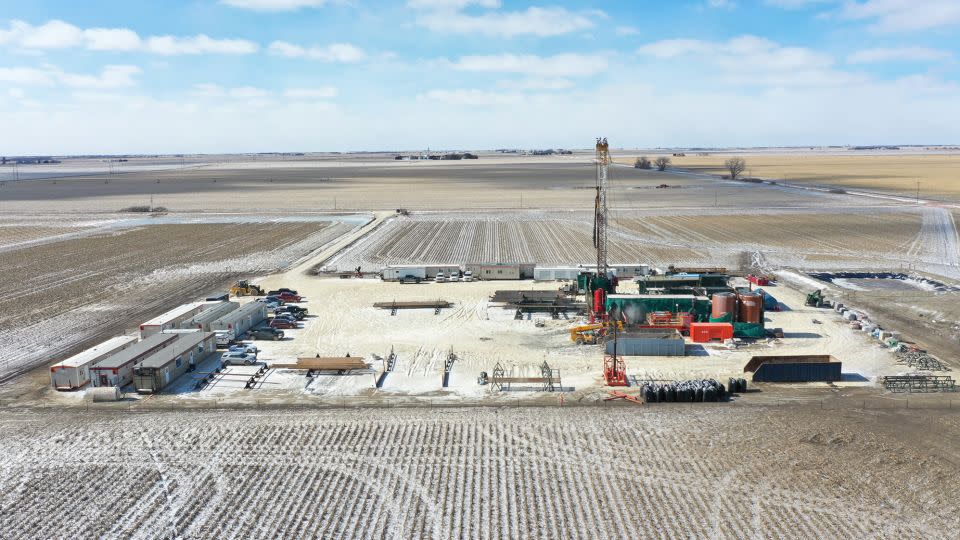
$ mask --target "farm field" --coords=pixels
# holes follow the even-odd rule
[[[21,212],[24,207],[47,213],[111,213],[135,205],[155,204],[176,212],[259,212],[266,213],[392,210],[401,207],[417,210],[522,209],[592,209],[595,168],[587,155],[570,158],[486,159],[468,162],[357,162],[231,163],[214,166],[116,175],[7,182],[0,185],[0,214]],[[611,207],[623,209],[727,207],[816,207],[827,205],[891,204],[880,200],[865,201],[855,197],[639,170],[629,167],[617,167],[611,171]],[[670,189],[656,189],[665,183]]]
[[[960,510],[952,485],[942,479],[958,475],[956,439],[960,432],[956,414],[934,411],[832,411],[735,405],[640,408],[610,407],[426,409],[151,412],[147,413],[23,411],[5,413],[0,420],[0,521],[6,538],[67,537],[199,537],[242,538],[272,536],[312,538],[378,537],[421,538],[618,537],[645,538],[773,536],[783,538],[940,538],[960,525]]]
[[[945,272],[955,272],[958,254],[951,249],[956,243],[956,228],[949,213],[937,208],[834,209],[813,213],[800,210],[777,212],[766,210],[749,214],[718,210],[694,214],[681,212],[617,211],[609,231],[611,261],[626,263],[641,262],[664,267],[670,264],[699,266],[721,265],[739,267],[745,254],[761,253],[770,265],[841,268],[874,265],[897,268],[922,263],[937,265],[946,263]],[[420,214],[391,220],[327,264],[344,268],[377,267],[389,264],[486,262],[518,261],[563,265],[587,263],[594,257],[588,213],[509,212],[493,216],[473,213],[447,214]]]
[[[960,154],[904,155],[857,155],[845,156],[812,154],[802,155],[758,155],[744,154],[748,169],[746,175],[783,180],[790,183],[840,187],[890,193],[912,197],[916,195],[917,181],[920,181],[920,198],[929,197],[956,202],[960,201],[960,179],[956,173],[960,168]],[[706,156],[690,155],[672,158],[674,166],[688,170],[720,175],[727,174],[722,165],[731,154],[714,154]]]
[[[0,313],[0,331],[5,336],[0,348],[0,377],[59,358],[65,351],[101,337],[133,328],[142,321],[188,300],[224,290],[233,278],[281,269],[350,230],[354,226],[338,222],[265,223],[243,223],[173,224],[104,229],[98,235],[52,242],[21,249],[0,252],[0,279],[5,285],[0,297],[5,304],[21,306]]]

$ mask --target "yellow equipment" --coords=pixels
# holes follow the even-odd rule
[[[570,333],[571,340],[578,345],[589,344],[593,344],[597,343],[599,338],[604,337],[613,325],[613,322],[609,322],[587,324],[571,328]],[[616,322],[618,330],[623,330],[623,324],[621,320]]]
[[[234,296],[261,296],[264,294],[262,289],[258,286],[250,283],[246,280],[239,280],[230,288],[230,294]]]

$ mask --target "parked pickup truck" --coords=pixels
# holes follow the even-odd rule
[[[288,293],[294,295],[298,295],[298,292],[295,290],[283,287],[276,290],[267,291],[267,295],[274,296],[278,296],[284,293]]]
[[[228,352],[240,352],[248,354],[255,356],[259,353],[259,349],[255,345],[242,343],[238,343],[229,347]]]
[[[295,303],[301,302],[306,300],[298,295],[287,292],[282,292],[279,294],[273,296],[284,303],[292,302]],[[270,296],[267,297],[270,298]]]
[[[283,306],[275,309],[274,314],[276,317],[287,316],[291,317],[296,320],[303,320],[306,316],[304,312],[300,311],[294,311],[289,309],[288,310],[289,306]]]
[[[235,342],[234,337],[232,332],[222,331],[215,331],[216,346],[219,348],[226,348],[231,346]]]
[[[298,328],[298,324],[294,321],[288,319],[275,317],[269,321],[269,327],[273,329],[294,329]]]

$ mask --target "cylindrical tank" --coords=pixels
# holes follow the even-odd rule
[[[736,319],[737,309],[737,296],[733,293],[717,293],[712,296],[712,309],[711,318],[720,318],[729,313],[733,315]]]
[[[758,323],[762,322],[763,304],[763,299],[761,295],[754,292],[747,292],[739,294],[739,301],[740,303],[738,321],[745,323]]]
[[[103,402],[113,402],[121,400],[121,393],[117,387],[95,387],[87,390],[87,395],[90,400],[96,403]]]
[[[603,313],[605,310],[605,305],[606,291],[602,289],[598,289],[594,291],[594,305],[593,303],[595,313]]]

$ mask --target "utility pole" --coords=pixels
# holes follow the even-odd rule
[[[916,182],[916,204],[919,205],[919,196],[920,182],[918,179]]]

